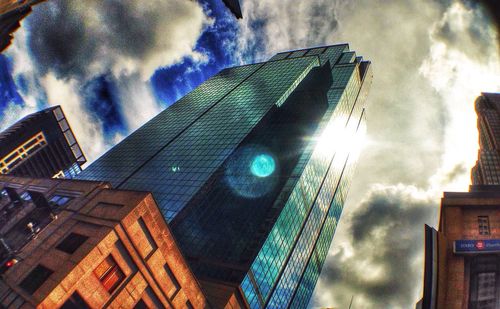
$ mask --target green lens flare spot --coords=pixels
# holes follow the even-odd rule
[[[267,154],[261,154],[257,156],[256,156],[251,163],[250,169],[252,174],[258,177],[267,177],[269,176],[275,171],[276,165],[274,160],[273,157]]]

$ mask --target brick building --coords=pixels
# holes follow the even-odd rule
[[[180,252],[163,217],[150,193],[112,189],[109,184],[102,182],[68,180],[19,178],[0,175],[0,259],[1,263],[0,288],[0,308],[120,308],[206,308],[206,300],[196,280]]]
[[[426,247],[424,285],[424,296],[422,300],[422,308],[467,308],[471,309],[480,308],[488,309],[499,308],[500,274],[500,186],[471,186],[470,192],[445,192],[441,205],[441,212],[438,232],[426,225]]]

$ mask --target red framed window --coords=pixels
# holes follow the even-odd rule
[[[98,277],[104,287],[109,293],[113,293],[114,291],[120,284],[124,280],[125,276],[123,272],[118,265],[114,259],[110,254],[98,267],[94,271],[95,275]]]

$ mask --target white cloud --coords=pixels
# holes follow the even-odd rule
[[[347,309],[352,295],[355,295],[354,308],[412,308],[418,299],[421,288],[423,233],[423,223],[436,225],[439,199],[443,190],[467,190],[470,172],[477,155],[477,135],[473,102],[481,91],[500,91],[496,33],[488,26],[482,13],[460,4],[458,0],[447,2],[427,2],[408,0],[395,2],[364,0],[346,3],[339,1],[244,1],[245,19],[241,23],[240,52],[242,60],[252,56],[262,61],[280,51],[319,45],[348,42],[353,50],[373,63],[374,81],[368,97],[368,144],[361,156],[349,196],[325,268],[344,269],[353,276],[329,278],[329,271],[322,275],[310,305],[314,307],[332,306]],[[372,233],[369,241],[358,243],[352,241],[352,233],[358,225],[354,224],[355,217],[374,209],[381,211],[385,209],[380,201],[384,202],[388,211],[393,211],[403,216],[391,223],[389,214],[386,222],[373,222],[374,218],[364,217],[367,232]],[[396,294],[387,289],[391,284],[382,274],[406,274],[404,283]],[[408,222],[408,227],[395,226],[399,238],[393,238],[386,229],[399,220],[408,220],[413,211],[421,213],[419,218]],[[399,252],[389,251],[391,242],[403,244]],[[396,262],[386,264],[385,259]]]
[[[466,33],[475,21],[475,12],[460,3],[456,3],[449,7],[440,21],[436,22],[431,33],[431,47],[429,56],[420,67],[421,72],[441,96],[448,115],[448,122],[445,132],[443,164],[436,176],[440,181],[438,185],[443,190],[453,190],[466,191],[470,180],[470,169],[474,165],[477,158],[478,141],[477,118],[474,109],[474,101],[481,92],[500,92],[500,59],[496,53],[488,53],[496,48],[495,32],[493,26],[488,26],[481,28],[487,35],[489,45],[474,46],[479,42],[474,42],[464,34],[456,44],[446,44],[438,34],[440,28],[447,23],[452,33]],[[443,183],[443,174],[449,173],[456,165],[462,165],[466,167],[466,172],[451,183]],[[476,57],[468,52],[471,47],[479,50],[484,49],[484,55]]]
[[[395,308],[412,308],[420,296],[422,287],[423,223],[436,226],[439,198],[444,190],[467,191],[470,180],[470,169],[475,162],[478,148],[474,100],[483,91],[500,91],[499,62],[494,29],[480,18],[481,12],[466,7],[457,1],[443,11],[435,4],[419,5],[418,15],[414,9],[416,1],[411,4],[372,6],[354,13],[355,17],[346,15],[346,22],[340,21],[343,37],[352,36],[354,45],[365,51],[375,68],[375,82],[369,95],[368,132],[375,143],[362,156],[351,193],[331,250],[327,267],[347,268],[347,273],[363,259],[378,262],[364,268],[367,273],[379,269],[381,264],[405,274],[404,280],[412,282],[404,291],[404,295],[387,290],[379,293],[386,296],[378,297],[373,291],[384,286],[383,281],[373,287],[366,276],[357,276],[352,280],[345,278],[333,281],[323,274],[317,287],[313,305],[330,304],[347,306],[350,299],[344,295],[355,295],[354,308],[390,307]],[[405,228],[396,233],[411,245],[412,252],[400,252],[399,260],[408,259],[406,266],[386,264],[377,258],[377,254],[351,241],[351,234],[354,228],[352,220],[374,205],[365,198],[375,193],[388,198],[400,196],[397,209],[425,209],[429,217],[414,220]],[[403,198],[400,193],[386,192],[375,189],[380,181],[391,187],[394,182],[418,183],[418,190],[427,198],[412,196]],[[374,246],[391,247],[386,234],[372,238]],[[366,218],[366,225],[375,231],[391,224],[390,220],[377,224]],[[379,151],[384,154],[384,160],[372,161],[375,157],[371,153]],[[383,256],[390,261],[395,252],[386,252]],[[351,258],[346,258],[345,247],[351,247]],[[386,202],[387,209],[394,211],[394,204]],[[425,159],[418,154],[433,154]],[[479,35],[475,31],[474,26],[481,27]],[[401,151],[406,154],[399,163]],[[391,118],[400,118],[402,122],[392,121]],[[407,185],[399,185],[402,193]],[[404,213],[398,220],[406,220]]]
[[[20,93],[26,104],[22,106],[9,105],[7,117],[1,120],[0,126],[5,126],[17,120],[15,115],[26,115],[46,106],[61,105],[89,163],[98,157],[115,142],[123,138],[122,133],[116,133],[104,141],[103,126],[81,96],[81,87],[90,80],[102,74],[111,74],[121,101],[120,107],[128,131],[134,130],[161,111],[162,107],[153,94],[148,80],[157,68],[172,65],[189,56],[198,63],[209,61],[205,55],[193,50],[202,32],[214,22],[205,15],[200,4],[194,1],[174,1],[152,0],[146,1],[118,0],[59,1],[55,0],[35,6],[32,14],[23,21],[23,27],[16,32],[16,38],[7,55],[13,59],[14,69],[12,74],[15,80],[20,77],[27,81],[28,90]]]
[[[27,50],[27,39],[28,33],[22,28],[15,33],[15,38],[12,45],[7,49],[6,56],[13,59],[12,77],[16,78],[21,76],[26,84],[26,88],[30,91],[25,91],[21,88],[17,89],[25,104],[22,106],[18,105],[14,106],[12,104],[8,107],[7,112],[15,110],[18,118],[9,119],[8,117],[0,120],[0,127],[13,123],[26,115],[37,111],[40,100],[44,99],[44,92],[38,90],[39,86],[36,75],[33,63]]]
[[[124,73],[127,74],[140,72],[143,80],[147,81],[158,67],[168,66],[180,61],[185,57],[191,57],[195,61],[204,61],[206,57],[203,55],[193,50],[200,35],[205,28],[213,24],[213,20],[207,18],[199,4],[193,1],[182,1],[184,2],[155,0],[149,2],[147,6],[142,2],[132,1],[128,8],[146,17],[154,16],[158,18],[158,22],[153,29],[147,29],[152,32],[153,40],[153,44],[143,56],[139,57],[130,57],[125,55],[121,55],[119,50],[110,50],[104,49],[102,58],[107,57],[112,53],[116,51],[118,56],[113,66],[113,71],[116,76]],[[104,20],[107,16],[101,13],[100,18]],[[110,33],[111,37],[117,33]]]
[[[0,122],[0,131],[1,131],[5,129],[19,120],[25,116],[33,112],[37,112],[35,108],[24,107],[11,102],[11,103],[7,104],[6,108],[3,111],[3,117]]]
[[[16,32],[16,37],[12,44],[7,51],[7,56],[13,59],[13,68],[12,75],[14,79],[21,77],[27,82],[27,91],[18,90],[25,104],[23,105],[9,104],[4,111],[4,116],[1,120],[0,125],[1,129],[12,124],[27,115],[38,111],[42,102],[50,106],[61,105],[71,127],[88,161],[92,161],[110,146],[105,143],[102,132],[102,125],[99,123],[94,123],[84,106],[78,94],[79,82],[74,79],[63,80],[58,78],[52,73],[48,73],[44,76],[40,78],[30,55],[28,47],[28,32],[24,26]]]
[[[58,75],[65,76],[78,74],[88,77],[106,73],[111,69],[115,77],[139,73],[143,81],[147,81],[158,67],[168,66],[180,61],[184,57],[199,59],[204,57],[193,50],[200,34],[214,22],[205,15],[201,6],[196,1],[173,1],[151,0],[147,2],[126,0],[119,1],[115,0],[98,1],[94,0],[84,1],[67,0],[65,1],[53,1],[44,5],[39,5],[40,10],[33,14],[31,29],[33,36],[30,46],[38,66],[45,70],[54,70]]]
[[[115,82],[120,92],[121,109],[130,132],[138,128],[147,121],[162,111],[162,107],[155,99],[150,85],[141,81],[137,73],[130,76],[122,76],[118,79]]]
[[[347,6],[342,1],[326,0],[295,1],[291,0],[275,1],[271,0],[262,0],[258,1],[244,1],[242,9],[245,15],[240,24],[239,56],[241,61],[246,61],[249,55],[256,57],[257,61],[265,60],[275,53],[284,50],[296,49],[313,45],[321,45],[333,39],[337,26],[336,12],[341,7]]]
[[[60,105],[74,133],[76,138],[89,162],[95,159],[107,149],[110,145],[106,145],[102,133],[102,126],[99,122],[94,122],[93,118],[88,114],[80,98],[77,94],[78,85],[78,81],[73,79],[65,80],[57,79],[53,73],[49,73],[40,81],[46,92],[51,106]]]

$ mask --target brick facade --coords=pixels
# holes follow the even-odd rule
[[[495,186],[471,186],[471,192],[445,192],[441,204],[441,212],[439,224],[439,229],[436,233],[436,245],[433,250],[431,246],[426,246],[426,251],[435,251],[437,269],[436,276],[432,282],[424,281],[424,287],[423,308],[435,308],[458,309],[491,308],[472,296],[479,289],[474,283],[474,268],[482,265],[482,273],[491,273],[497,279],[500,275],[498,270],[485,270],[483,266],[478,259],[490,259],[494,264],[498,263],[500,250],[492,251],[475,249],[470,252],[457,252],[455,248],[457,241],[471,241],[475,243],[486,240],[500,240],[500,188]],[[484,285],[487,289],[489,284],[494,290],[498,291],[499,280],[494,278]],[[480,233],[481,218],[487,221],[487,232]],[[426,261],[425,277],[433,272],[430,261]],[[425,283],[436,287],[436,291],[426,293]],[[489,300],[483,294],[483,301],[496,301],[493,297]]]
[[[11,224],[1,224],[0,233],[11,252],[1,246],[3,263],[8,262],[13,258],[19,262],[6,270],[0,278],[0,304],[7,308],[58,308],[70,301],[83,301],[90,308],[133,308],[156,307],[175,308],[206,308],[207,304],[199,284],[188,267],[163,217],[150,193],[110,189],[108,184],[100,182],[43,179],[31,179],[0,176],[0,189],[5,187],[13,189],[21,196],[25,192],[40,192],[49,202],[51,208],[30,221],[44,202],[36,201],[33,193],[31,201],[17,202],[12,211],[12,199],[4,196],[0,202],[0,210],[10,209],[8,214],[4,212],[2,218]],[[54,196],[70,197],[66,204],[59,206],[49,200],[58,200]],[[36,232],[32,234],[26,226],[26,222],[34,222]],[[43,281],[37,285],[33,282]]]

